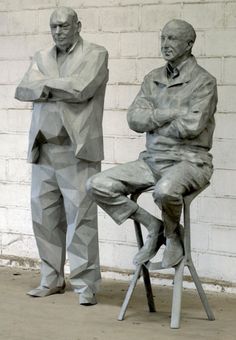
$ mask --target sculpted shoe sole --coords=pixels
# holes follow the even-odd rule
[[[80,305],[86,306],[90,306],[98,304],[97,303],[97,302],[95,294],[91,295],[81,294],[80,293],[79,300]]]

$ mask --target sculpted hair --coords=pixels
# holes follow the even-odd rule
[[[183,20],[178,19],[174,19],[170,21],[165,25],[165,27],[170,24],[174,24],[176,26],[182,31],[184,36],[185,36],[187,41],[192,41],[194,43],[196,39],[196,33],[192,25],[189,23]]]
[[[76,12],[76,11],[69,7],[60,7],[56,9],[55,9],[51,15],[50,20],[50,22],[54,15],[55,15],[59,13],[63,13],[64,15],[64,13],[68,15],[68,17],[71,17],[73,23],[77,23],[79,21],[78,16]]]

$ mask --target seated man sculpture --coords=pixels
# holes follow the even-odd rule
[[[143,247],[139,251],[133,260],[136,265],[147,262],[156,255],[158,235],[164,231],[166,243],[162,261],[162,267],[167,268],[178,264],[183,257],[183,248],[180,236],[180,220],[184,195],[204,187],[209,180],[213,171],[211,150],[214,127],[214,114],[216,110],[217,98],[216,79],[196,63],[195,57],[191,53],[196,36],[195,29],[188,23],[181,20],[172,20],[163,27],[161,38],[161,52],[167,63],[164,67],[155,69],[145,76],[141,89],[129,109],[127,119],[130,128],[139,133],[146,133],[146,150],[141,152],[138,160],[117,166],[94,176],[87,183],[87,190],[100,207],[104,210],[119,224],[130,218],[139,222],[147,228],[149,233]],[[153,199],[162,212],[162,220],[158,219],[129,199],[128,194],[151,187],[154,186]]]

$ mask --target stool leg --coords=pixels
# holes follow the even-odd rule
[[[194,282],[198,292],[200,298],[205,310],[209,320],[213,321],[215,318],[213,313],[208,302],[207,296],[206,295],[204,291],[201,283],[193,263],[192,263],[188,265],[188,267],[189,269]]]
[[[155,305],[153,297],[152,287],[151,284],[150,277],[148,269],[144,266],[142,266],[142,270],[144,283],[145,287],[146,295],[148,303],[149,308],[149,312],[156,312]]]
[[[199,278],[192,260],[191,253],[191,247],[190,226],[190,208],[191,200],[189,201],[186,200],[184,203],[184,232],[185,230],[184,237],[184,244],[185,252],[186,264],[188,267],[198,292],[200,298],[205,310],[209,320],[215,320],[214,314],[213,313],[208,302],[208,300],[202,286],[201,282]]]
[[[181,306],[182,296],[183,273],[184,270],[185,260],[183,259],[175,268],[174,286],[173,291],[172,305],[171,318],[171,328],[176,329],[180,327]]]
[[[142,266],[142,271],[144,282],[146,293],[149,309],[150,312],[154,312],[156,311],[153,297],[152,288],[150,280],[150,277],[148,269],[144,266]],[[138,247],[140,250],[144,243],[143,240],[141,227],[139,222],[135,221],[134,221],[136,237],[137,239]]]
[[[142,267],[142,265],[139,265],[137,268],[131,281],[127,292],[124,300],[119,314],[118,319],[120,321],[124,320],[125,314],[130,300],[137,283],[138,279],[139,279]]]

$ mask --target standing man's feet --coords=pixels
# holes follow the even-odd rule
[[[65,292],[65,288],[66,286],[65,281],[62,286],[58,287],[50,288],[42,286],[40,286],[28,292],[27,291],[27,295],[31,296],[32,297],[44,297],[49,296],[55,294],[63,294]]]
[[[85,306],[89,306],[96,305],[97,303],[96,297],[94,293],[92,294],[86,293],[82,293],[80,294],[79,295],[79,304]]]

